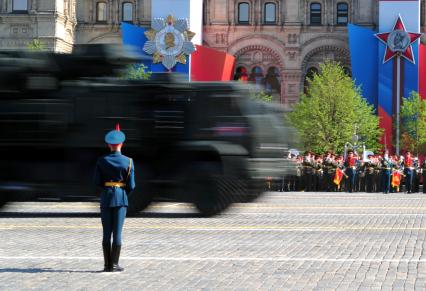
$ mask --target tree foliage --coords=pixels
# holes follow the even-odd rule
[[[408,98],[404,99],[401,108],[400,119],[401,117],[401,138],[402,148],[418,153],[419,152],[425,154],[426,152],[426,100],[422,100],[420,96],[417,92],[412,92]]]
[[[152,73],[153,72],[148,72],[146,71],[147,67],[143,64],[131,64],[133,65],[129,65],[126,71],[124,72],[122,77],[125,79],[132,80],[145,80],[149,79]]]
[[[27,48],[31,51],[42,51],[46,50],[46,48],[44,44],[38,39],[33,39],[32,41],[28,43]]]
[[[257,91],[253,93],[252,94],[252,99],[260,101],[269,102],[273,102],[273,96],[268,94],[264,91]]]
[[[320,73],[314,74],[312,78],[308,80],[308,84],[307,93],[302,95],[299,103],[295,105],[293,112],[289,114],[290,121],[298,130],[305,148],[318,152],[323,152],[327,150],[332,150],[336,152],[342,152],[346,142],[351,142],[355,129],[357,134],[360,138],[360,142],[365,142],[367,148],[371,150],[378,150],[382,146],[378,143],[383,130],[379,128],[379,119],[375,114],[373,106],[368,105],[366,101],[362,98],[359,87],[356,87],[352,79],[346,75],[342,66],[335,62],[328,61],[320,65]]]

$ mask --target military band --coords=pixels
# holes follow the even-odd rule
[[[314,192],[321,191],[334,192],[338,191],[355,192],[381,192],[385,194],[398,192],[413,193],[419,192],[422,181],[426,181],[426,158],[420,166],[417,157],[413,156],[409,150],[402,156],[390,155],[387,150],[381,155],[376,155],[370,154],[364,158],[350,149],[345,156],[337,155],[330,151],[326,152],[323,155],[315,154],[309,151],[305,152],[303,156],[288,156],[294,162],[297,168],[297,176],[293,179],[283,180],[278,190],[283,191],[299,191]],[[426,187],[423,187],[423,193],[426,193]]]

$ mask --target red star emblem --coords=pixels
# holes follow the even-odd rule
[[[414,56],[413,54],[412,45],[416,40],[420,38],[422,34],[420,33],[407,32],[404,25],[400,15],[399,15],[397,20],[392,31],[384,33],[378,33],[374,35],[386,45],[386,49],[383,61],[384,64],[391,59],[396,56],[401,56],[409,61],[414,64],[415,62]]]

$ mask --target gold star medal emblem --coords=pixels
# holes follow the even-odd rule
[[[145,32],[145,34],[148,39],[144,46],[143,50],[148,54],[153,55],[153,63],[162,63],[170,71],[178,62],[184,64],[186,63],[186,56],[194,52],[195,50],[195,46],[191,41],[195,34],[188,29],[188,19],[180,19],[174,20],[173,16],[169,15],[166,19],[161,18],[157,18],[152,21],[151,28],[150,30]]]

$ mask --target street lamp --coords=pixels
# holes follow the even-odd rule
[[[354,133],[352,136],[352,143],[348,142],[345,143],[344,150],[344,159],[348,158],[347,157],[347,151],[349,147],[353,149],[355,152],[356,154],[358,148],[362,147],[363,151],[363,160],[367,159],[366,158],[365,156],[366,152],[365,148],[365,144],[364,142],[360,143],[358,143],[359,141],[359,137],[357,134],[357,125],[355,125],[354,129]]]

